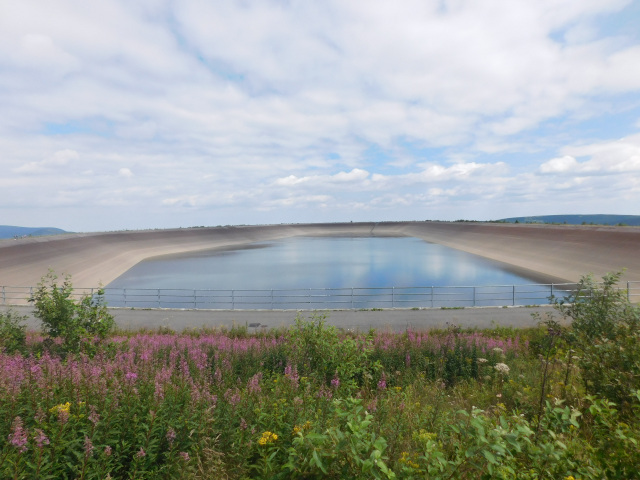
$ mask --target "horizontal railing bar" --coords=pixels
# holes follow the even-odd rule
[[[368,306],[389,306],[393,308],[414,305],[427,307],[452,306],[503,306],[532,304],[537,305],[552,303],[551,296],[557,298],[575,291],[576,283],[530,284],[510,285],[365,287],[313,288],[275,289],[219,289],[106,288],[101,289],[107,303],[112,306],[172,307],[201,308],[205,306],[235,308],[258,306],[257,308],[302,308],[336,306],[351,308],[362,308]],[[6,305],[26,301],[36,291],[38,287],[16,286],[0,286],[0,304]],[[634,300],[640,296],[640,281],[626,282],[627,299]],[[76,298],[97,293],[100,289],[84,287],[74,289],[72,297]]]

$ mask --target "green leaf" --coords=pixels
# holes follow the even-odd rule
[[[313,450],[312,457],[316,466],[325,474],[329,473],[328,472],[325,467],[323,463],[316,450]]]
[[[486,459],[492,464],[497,464],[497,461],[495,456],[491,452],[487,450],[483,450],[482,452]]]

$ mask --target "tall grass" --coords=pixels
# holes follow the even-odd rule
[[[113,334],[90,356],[78,352],[61,357],[48,350],[38,335],[31,333],[22,351],[0,353],[0,477],[5,478],[155,479],[254,478],[472,478],[564,479],[638,478],[638,397],[624,417],[613,403],[587,394],[572,351],[560,348],[543,356],[545,328],[525,330],[467,331],[456,329],[426,332],[342,334],[319,318],[298,319],[295,328],[250,335],[246,330],[175,333],[167,331]]]

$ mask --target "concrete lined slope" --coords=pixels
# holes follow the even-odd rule
[[[519,269],[557,281],[576,282],[583,274],[592,273],[598,278],[607,273],[627,268],[623,279],[629,281],[640,281],[640,229],[631,227],[604,227],[582,226],[528,225],[505,224],[416,222],[404,224],[401,230],[405,234],[506,263]]]
[[[506,263],[512,266],[554,281],[575,281],[583,274],[591,272],[598,275],[624,267],[628,268],[625,280],[640,280],[640,229],[632,228],[427,222],[391,222],[387,223],[359,223],[223,227],[64,235],[53,237],[0,241],[0,285],[34,286],[50,267],[58,273],[70,273],[76,287],[90,287],[108,283],[142,260],[155,256],[232,246],[299,235],[407,235],[448,246]]]
[[[54,237],[0,240],[0,285],[25,286],[35,286],[50,267],[58,274],[65,273],[71,274],[74,285],[78,287],[90,287],[107,284],[142,260],[156,256],[204,250],[306,234],[337,235],[347,234],[368,235],[374,224],[319,224],[311,226],[291,225],[222,227],[123,232],[59,235]]]

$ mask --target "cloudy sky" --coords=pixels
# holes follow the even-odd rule
[[[56,227],[76,231],[322,221],[498,219],[509,216],[570,213],[640,214],[640,6],[639,0],[327,0],[317,2],[290,0],[0,0],[0,224]]]

